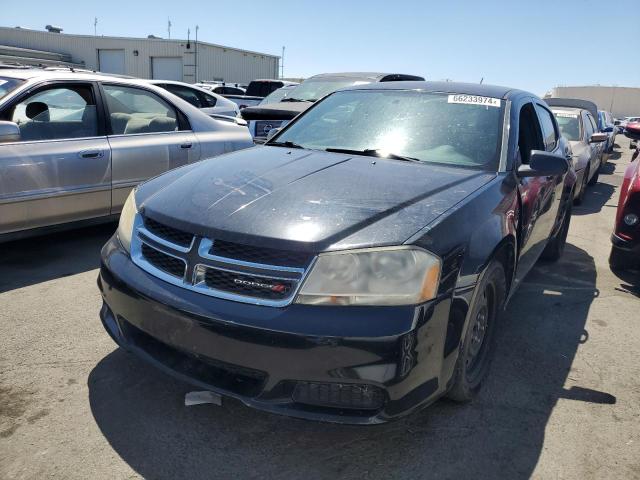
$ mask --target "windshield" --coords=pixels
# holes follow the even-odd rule
[[[381,156],[401,156],[424,162],[442,163],[489,169],[497,169],[502,128],[503,100],[466,95],[452,95],[414,91],[392,90],[355,90],[334,93],[301,116],[298,120],[274,139],[275,144],[297,145],[303,148],[325,150],[346,150],[365,154],[373,152]]]
[[[369,81],[340,77],[341,78],[312,79],[314,78],[305,81],[290,92],[287,96],[291,101],[299,100],[304,101],[315,101],[337,90],[350,86],[370,83]]]
[[[8,77],[0,77],[0,99],[4,98],[7,94],[16,88],[24,82],[24,80],[17,79]]]
[[[284,98],[288,96],[288,94],[294,90],[293,88],[283,87],[274,91],[262,100],[259,104],[261,105],[275,103],[280,102]]]
[[[554,112],[555,117],[562,135],[566,138],[571,141],[580,141],[581,137],[580,132],[580,124],[578,114],[570,113],[558,112]]]

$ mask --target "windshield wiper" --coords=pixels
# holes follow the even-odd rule
[[[267,142],[266,145],[273,146],[283,147],[288,148],[304,149],[305,147],[290,141],[286,141],[284,142]]]
[[[312,102],[312,100],[304,99],[300,99],[291,97],[287,97],[283,99],[282,98],[281,102]]]
[[[370,149],[358,150],[354,149],[332,148],[327,148],[324,150],[328,152],[339,153],[352,154],[376,157],[379,158],[386,158],[404,161],[417,162],[422,162],[418,158],[410,157],[386,152],[382,154],[382,149]]]

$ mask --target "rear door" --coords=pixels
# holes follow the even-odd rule
[[[199,145],[185,115],[157,93],[144,87],[104,83],[101,87],[106,111],[108,138],[112,154],[112,213],[119,213],[131,189],[140,182],[169,170],[199,160]]]
[[[90,82],[58,81],[35,87],[19,96],[0,112],[0,118],[17,123],[22,136],[19,141],[0,144],[0,234],[15,231],[87,219],[110,214],[111,203],[111,154],[102,119],[98,114],[97,102],[98,98],[97,86]]]

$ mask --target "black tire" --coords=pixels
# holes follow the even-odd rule
[[[578,196],[574,199],[573,203],[576,205],[581,205],[583,202],[586,191],[587,185],[587,180],[589,176],[589,167],[587,166],[584,173],[578,194]]]
[[[592,177],[588,182],[588,185],[591,186],[595,185],[598,181],[601,167],[602,166],[602,162],[601,162],[599,167],[597,168]]]
[[[609,258],[609,265],[612,270],[616,270],[623,271],[632,268],[637,260],[635,257],[628,252],[612,246],[611,252]]]
[[[451,399],[458,402],[469,402],[476,396],[488,372],[494,353],[495,338],[506,295],[506,284],[504,266],[499,262],[493,259],[488,266],[478,288],[477,295],[470,310],[469,324],[456,365],[454,376],[455,380],[447,395]]]
[[[567,202],[563,216],[562,223],[560,228],[554,237],[550,239],[541,255],[541,259],[552,262],[558,261],[561,257],[564,251],[570,223],[572,211],[572,202]]]

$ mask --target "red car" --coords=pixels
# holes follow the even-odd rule
[[[640,266],[640,160],[638,160],[639,146],[633,156],[632,162],[626,169],[620,193],[620,197],[617,209],[615,228],[612,237],[613,244],[609,260],[611,267],[615,269],[625,269]],[[640,122],[626,124],[625,135],[634,140],[640,139]]]

